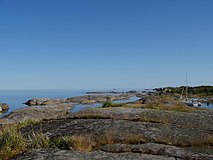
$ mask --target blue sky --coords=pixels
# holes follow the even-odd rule
[[[0,0],[0,56],[1,60],[0,65],[0,89],[71,89],[124,88],[148,88],[166,86],[173,86],[184,85],[186,72],[188,72],[189,85],[213,85],[213,76],[212,72],[213,66],[213,0],[149,0],[17,0]]]

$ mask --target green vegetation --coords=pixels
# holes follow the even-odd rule
[[[112,103],[112,101],[105,101],[107,102],[103,103],[102,107],[104,108],[109,107],[124,107],[127,105],[124,103]]]
[[[76,135],[72,136],[65,136],[61,137],[53,138],[51,143],[50,146],[51,147],[55,147],[59,149],[67,150],[84,151],[92,151],[92,150],[96,144],[92,137],[89,135]]]
[[[188,87],[188,95],[191,96],[196,96],[200,97],[213,96],[213,86],[199,86],[195,87]],[[173,87],[175,88],[171,87],[161,88],[161,94],[166,94],[170,93],[173,94],[177,93],[177,94],[181,95],[182,91],[184,90],[185,93],[185,86],[180,86],[182,87]]]
[[[31,137],[30,135],[29,138],[27,146],[28,144],[28,148],[38,149],[42,148],[46,148],[51,147],[52,143],[51,145],[51,141],[50,138],[42,133],[32,133]]]
[[[23,122],[18,123],[16,126],[16,127],[20,129],[21,128],[28,126],[33,125],[40,123],[40,121],[29,119],[27,120],[26,120]]]
[[[21,134],[17,129],[17,126],[14,126],[9,129],[3,130],[1,134],[0,135],[0,159],[5,160],[3,159],[8,159],[14,156],[24,152],[27,148],[26,141]]]
[[[27,141],[21,134],[19,130],[21,128],[26,126],[33,125],[38,123],[38,121],[31,120],[27,120],[25,121],[12,126],[8,126],[2,129],[0,135],[0,159],[8,159],[14,156],[15,155],[19,154],[23,152],[27,149]]]

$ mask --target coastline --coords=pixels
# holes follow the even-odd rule
[[[66,153],[66,158],[75,156],[82,159],[92,159],[98,155],[101,155],[108,158],[122,158],[122,155],[127,154],[136,159],[141,159],[145,158],[152,159],[171,159],[177,157],[181,159],[193,158],[196,159],[213,159],[211,149],[213,146],[212,142],[213,120],[213,110],[210,110],[186,106],[178,101],[175,96],[165,95],[161,95],[161,92],[146,92],[128,91],[121,94],[108,95],[108,93],[96,94],[57,99],[49,98],[38,98],[27,100],[28,107],[17,110],[6,116],[0,119],[0,126],[5,129],[0,131],[3,137],[18,132],[20,137],[27,147],[13,155],[9,154],[12,158],[17,160],[31,157],[34,159],[41,156],[47,157],[51,156],[55,158],[65,156],[60,153]],[[82,109],[71,112],[69,111],[78,105],[85,105],[90,106],[94,104],[100,104],[98,108]],[[5,151],[6,144],[2,144],[2,150],[0,147],[0,153]],[[46,144],[32,147],[37,140],[42,144]],[[81,144],[80,148],[74,144]],[[127,100],[134,96],[133,100]],[[55,157],[54,152],[59,154]],[[10,150],[14,150],[13,145]],[[202,150],[198,151],[199,146]],[[193,151],[189,151],[192,147]]]

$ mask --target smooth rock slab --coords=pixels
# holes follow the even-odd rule
[[[144,122],[138,122],[125,120],[103,119],[62,119],[60,120],[44,121],[43,123],[32,126],[27,127],[22,129],[22,133],[26,135],[27,134],[31,134],[31,132],[42,132],[47,135],[51,137],[58,137],[71,135],[91,135],[99,139],[103,138],[103,136],[108,136],[113,137],[114,141],[121,142],[125,141],[128,137],[132,139],[131,141],[138,141],[139,142],[142,137],[146,141],[151,142],[171,144],[178,146],[180,145],[185,146],[191,145],[194,141],[202,143],[208,141],[209,133],[195,128],[190,128],[179,126],[165,124]]]
[[[161,144],[151,143],[147,143],[143,144],[134,145],[128,144],[110,144],[102,146],[98,149],[107,152],[116,153],[120,153],[129,152],[146,154],[159,155],[169,157],[173,157],[181,159],[203,159],[208,160],[213,159],[213,155],[198,153],[190,152],[186,150],[183,148],[176,147],[174,146]]]
[[[109,108],[91,109],[85,110],[78,112],[74,113],[70,113],[69,117],[72,118],[76,118],[80,119],[87,118],[97,118],[95,117],[101,118],[123,120],[139,121],[148,122],[160,123],[186,127],[190,128],[194,128],[208,131],[212,133],[213,133],[213,110],[204,110],[189,112],[168,111],[164,110],[148,109],[135,108],[131,108],[113,107],[114,108]]]
[[[10,124],[15,124],[21,122],[23,122],[30,119],[30,120],[34,120],[38,121],[46,119],[51,119],[58,118],[62,117],[67,114],[67,110],[68,112],[72,107],[72,105],[70,104],[60,104],[56,105],[38,106],[34,106],[23,108],[19,110],[14,111],[10,114],[0,119],[0,123],[1,125]]]
[[[155,155],[144,154],[128,152],[129,153],[109,153],[101,151],[87,152],[77,152],[66,150],[47,149],[43,149],[41,150],[35,150],[33,151],[13,159],[14,160],[175,160],[175,158],[173,157],[166,157]]]

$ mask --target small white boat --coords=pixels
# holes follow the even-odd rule
[[[191,99],[186,101],[185,100],[185,104],[188,106],[198,107],[202,105],[201,102]]]
[[[185,87],[186,90],[185,93],[186,91],[185,96],[185,100],[182,100],[183,99],[182,96],[183,98],[184,89],[184,88],[183,88],[180,99],[187,105],[188,106],[198,107],[202,105],[202,103],[197,100],[199,99],[193,99],[195,98],[188,99],[188,93],[187,78],[187,72],[186,75],[186,86]]]

